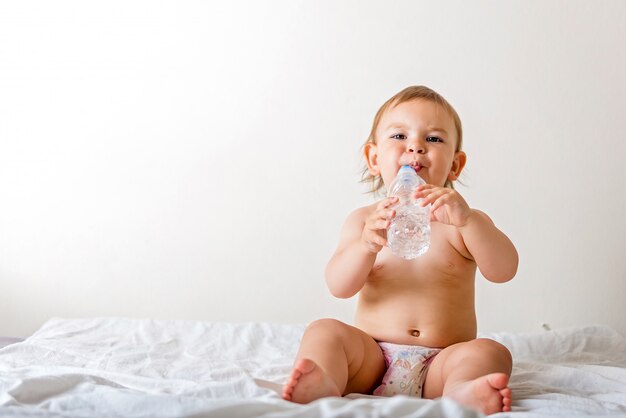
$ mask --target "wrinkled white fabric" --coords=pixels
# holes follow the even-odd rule
[[[475,418],[483,415],[445,399],[433,401],[399,396],[391,398],[351,395],[345,398],[325,398],[307,405],[299,405],[281,400],[278,393],[291,368],[304,326],[255,323],[239,324],[192,321],[167,321],[114,318],[52,319],[25,341],[0,349],[0,416],[29,417],[117,417],[319,417],[448,417]],[[574,416],[626,416],[626,343],[623,337],[610,328],[596,326],[531,334],[498,333],[482,335],[502,342],[512,351],[515,363],[511,384],[514,394],[513,412],[496,415],[513,417]]]

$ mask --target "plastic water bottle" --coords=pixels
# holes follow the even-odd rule
[[[419,177],[411,166],[406,165],[401,167],[396,177],[391,184],[388,190],[388,197],[394,196],[400,199],[394,208],[396,213],[387,231],[387,237],[388,245],[393,254],[408,260],[413,259],[425,253],[430,245],[430,204],[424,207],[418,206],[423,199],[413,199],[412,195],[418,186],[425,183],[423,179]]]

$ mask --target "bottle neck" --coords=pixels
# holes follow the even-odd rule
[[[411,169],[411,171],[401,170],[396,178],[391,185],[390,194],[388,195],[398,197],[402,201],[411,200],[411,197],[416,188],[419,183],[416,173]]]

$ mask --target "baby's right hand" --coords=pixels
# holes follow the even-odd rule
[[[391,220],[395,215],[395,210],[389,208],[398,202],[398,197],[389,197],[379,202],[376,208],[367,218],[361,236],[361,241],[370,252],[374,253],[378,253],[387,242],[386,233],[386,229],[389,227]]]

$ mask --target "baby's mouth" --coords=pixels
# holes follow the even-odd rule
[[[417,173],[424,167],[419,163],[415,162],[417,163],[412,163],[411,166],[415,171]]]

